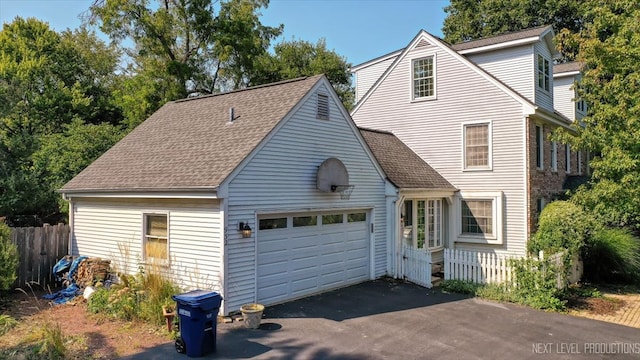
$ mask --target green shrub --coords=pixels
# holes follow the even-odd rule
[[[469,294],[475,296],[478,289],[481,285],[472,282],[460,280],[445,280],[440,283],[440,287],[443,291],[452,293]]]
[[[593,234],[583,252],[585,277],[592,281],[599,282],[640,282],[640,240],[628,231],[623,229],[602,229]]]
[[[16,246],[11,241],[11,229],[5,224],[0,221],[0,290],[8,290],[13,284],[16,278],[16,272],[19,262],[19,255]]]
[[[558,273],[557,268],[547,260],[539,260],[531,258],[525,258],[523,259],[515,259],[510,261],[514,277],[513,284],[508,288],[511,292],[510,297],[511,301],[532,307],[538,309],[545,309],[559,311],[566,309],[566,301],[563,297],[563,292],[557,288]]]
[[[134,320],[140,320],[155,324],[161,325],[165,322],[162,312],[162,306],[173,302],[171,296],[181,292],[179,288],[159,273],[146,273],[142,270],[134,276],[130,275],[122,275],[120,284],[113,285],[108,289],[100,288],[89,298],[88,311],[95,313],[101,313],[114,318],[127,321]]]
[[[527,244],[528,250],[530,254],[537,256],[539,251],[543,251],[548,255],[562,251],[566,249],[569,257],[574,254],[578,254],[587,241],[590,235],[599,227],[594,218],[584,211],[577,205],[571,202],[565,201],[554,201],[546,206],[540,215],[538,222],[538,228],[536,232],[530,239]]]

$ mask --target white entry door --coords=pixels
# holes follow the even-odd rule
[[[306,213],[260,216],[257,237],[257,301],[267,305],[277,303],[368,280],[370,272],[369,229],[369,218],[368,211],[362,210],[339,211],[341,212]]]

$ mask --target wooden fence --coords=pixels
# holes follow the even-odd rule
[[[66,224],[50,225],[46,225],[42,227],[31,227],[11,228],[11,239],[13,243],[17,245],[20,260],[17,273],[18,277],[15,283],[15,287],[24,287],[27,283],[36,284],[44,288],[54,285],[54,277],[52,273],[53,267],[57,261],[68,253],[68,248],[70,231],[70,227]]]
[[[468,251],[451,249],[444,249],[444,272],[445,280],[457,279],[458,280],[469,281],[482,284],[489,283],[501,283],[513,280],[512,277],[511,269],[508,263],[512,256],[499,255],[492,253]]]
[[[403,259],[401,272],[406,280],[425,287],[430,288],[432,287],[431,271],[432,263],[431,252],[425,249],[420,248],[420,249],[407,245],[403,245],[402,248]]]

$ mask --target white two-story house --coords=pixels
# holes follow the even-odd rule
[[[575,115],[555,110],[573,106],[574,97],[559,97],[563,107],[556,105],[553,64],[559,54],[552,41],[554,35],[551,26],[546,26],[464,43],[452,45],[424,31],[420,32],[402,49],[353,67],[352,71],[355,75],[357,103],[351,114],[358,126],[391,132],[459,190],[451,202],[443,202],[446,229],[441,242],[430,240],[429,223],[433,217],[428,204],[442,199],[405,196],[401,208],[402,233],[399,237],[420,247],[429,248],[436,254],[444,247],[522,255],[526,252],[526,244],[535,227],[539,211],[560,192],[567,176],[578,174],[582,159],[567,146],[549,140],[550,132],[559,127],[569,129]]]

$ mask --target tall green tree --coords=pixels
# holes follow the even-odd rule
[[[251,75],[250,84],[255,85],[319,74],[325,74],[348,110],[352,108],[354,96],[349,69],[351,65],[343,56],[338,55],[335,51],[327,49],[325,40],[321,39],[315,44],[304,40],[284,41],[274,46],[274,54],[265,53],[259,60]]]
[[[117,43],[127,39],[133,43],[133,48],[127,50],[129,65],[126,71],[129,78],[122,86],[122,91],[118,93],[126,107],[128,126],[134,127],[166,102],[190,96],[240,88],[246,86],[248,80],[245,74],[250,73],[256,58],[266,52],[272,39],[281,34],[283,26],[271,27],[262,25],[259,20],[259,9],[268,6],[268,0],[223,0],[218,3],[207,0],[162,0],[153,2],[148,0],[96,0],[90,8],[89,23],[97,25]]]
[[[578,60],[584,63],[582,80],[578,87],[578,94],[588,104],[588,114],[582,121],[584,126],[576,125],[579,136],[575,137],[564,134],[564,140],[570,142],[576,147],[589,150],[597,156],[590,162],[593,172],[591,186],[578,191],[574,199],[593,211],[602,220],[612,225],[629,227],[640,231],[640,155],[640,20],[640,8],[635,0],[598,1],[592,0],[586,2],[588,22],[582,31],[572,38],[579,47]]]
[[[111,100],[108,89],[118,57],[117,52],[99,41],[95,35],[85,30],[67,31],[60,34],[50,29],[48,24],[32,18],[24,19],[18,17],[12,23],[4,24],[0,36],[0,215],[34,214],[44,216],[58,212],[57,202],[51,200],[54,190],[46,180],[48,169],[34,167],[33,154],[40,148],[43,137],[63,131],[65,125],[77,120],[91,124],[107,123],[118,124],[122,119],[121,113]]]
[[[446,41],[455,43],[487,37],[502,33],[516,31],[546,25],[552,25],[557,34],[569,34],[578,32],[584,25],[584,10],[583,1],[569,0],[451,0],[450,4],[444,8],[447,15],[444,22],[443,31]],[[563,54],[568,61],[576,57],[576,48],[567,44],[560,44]],[[558,37],[561,41],[564,37]]]

